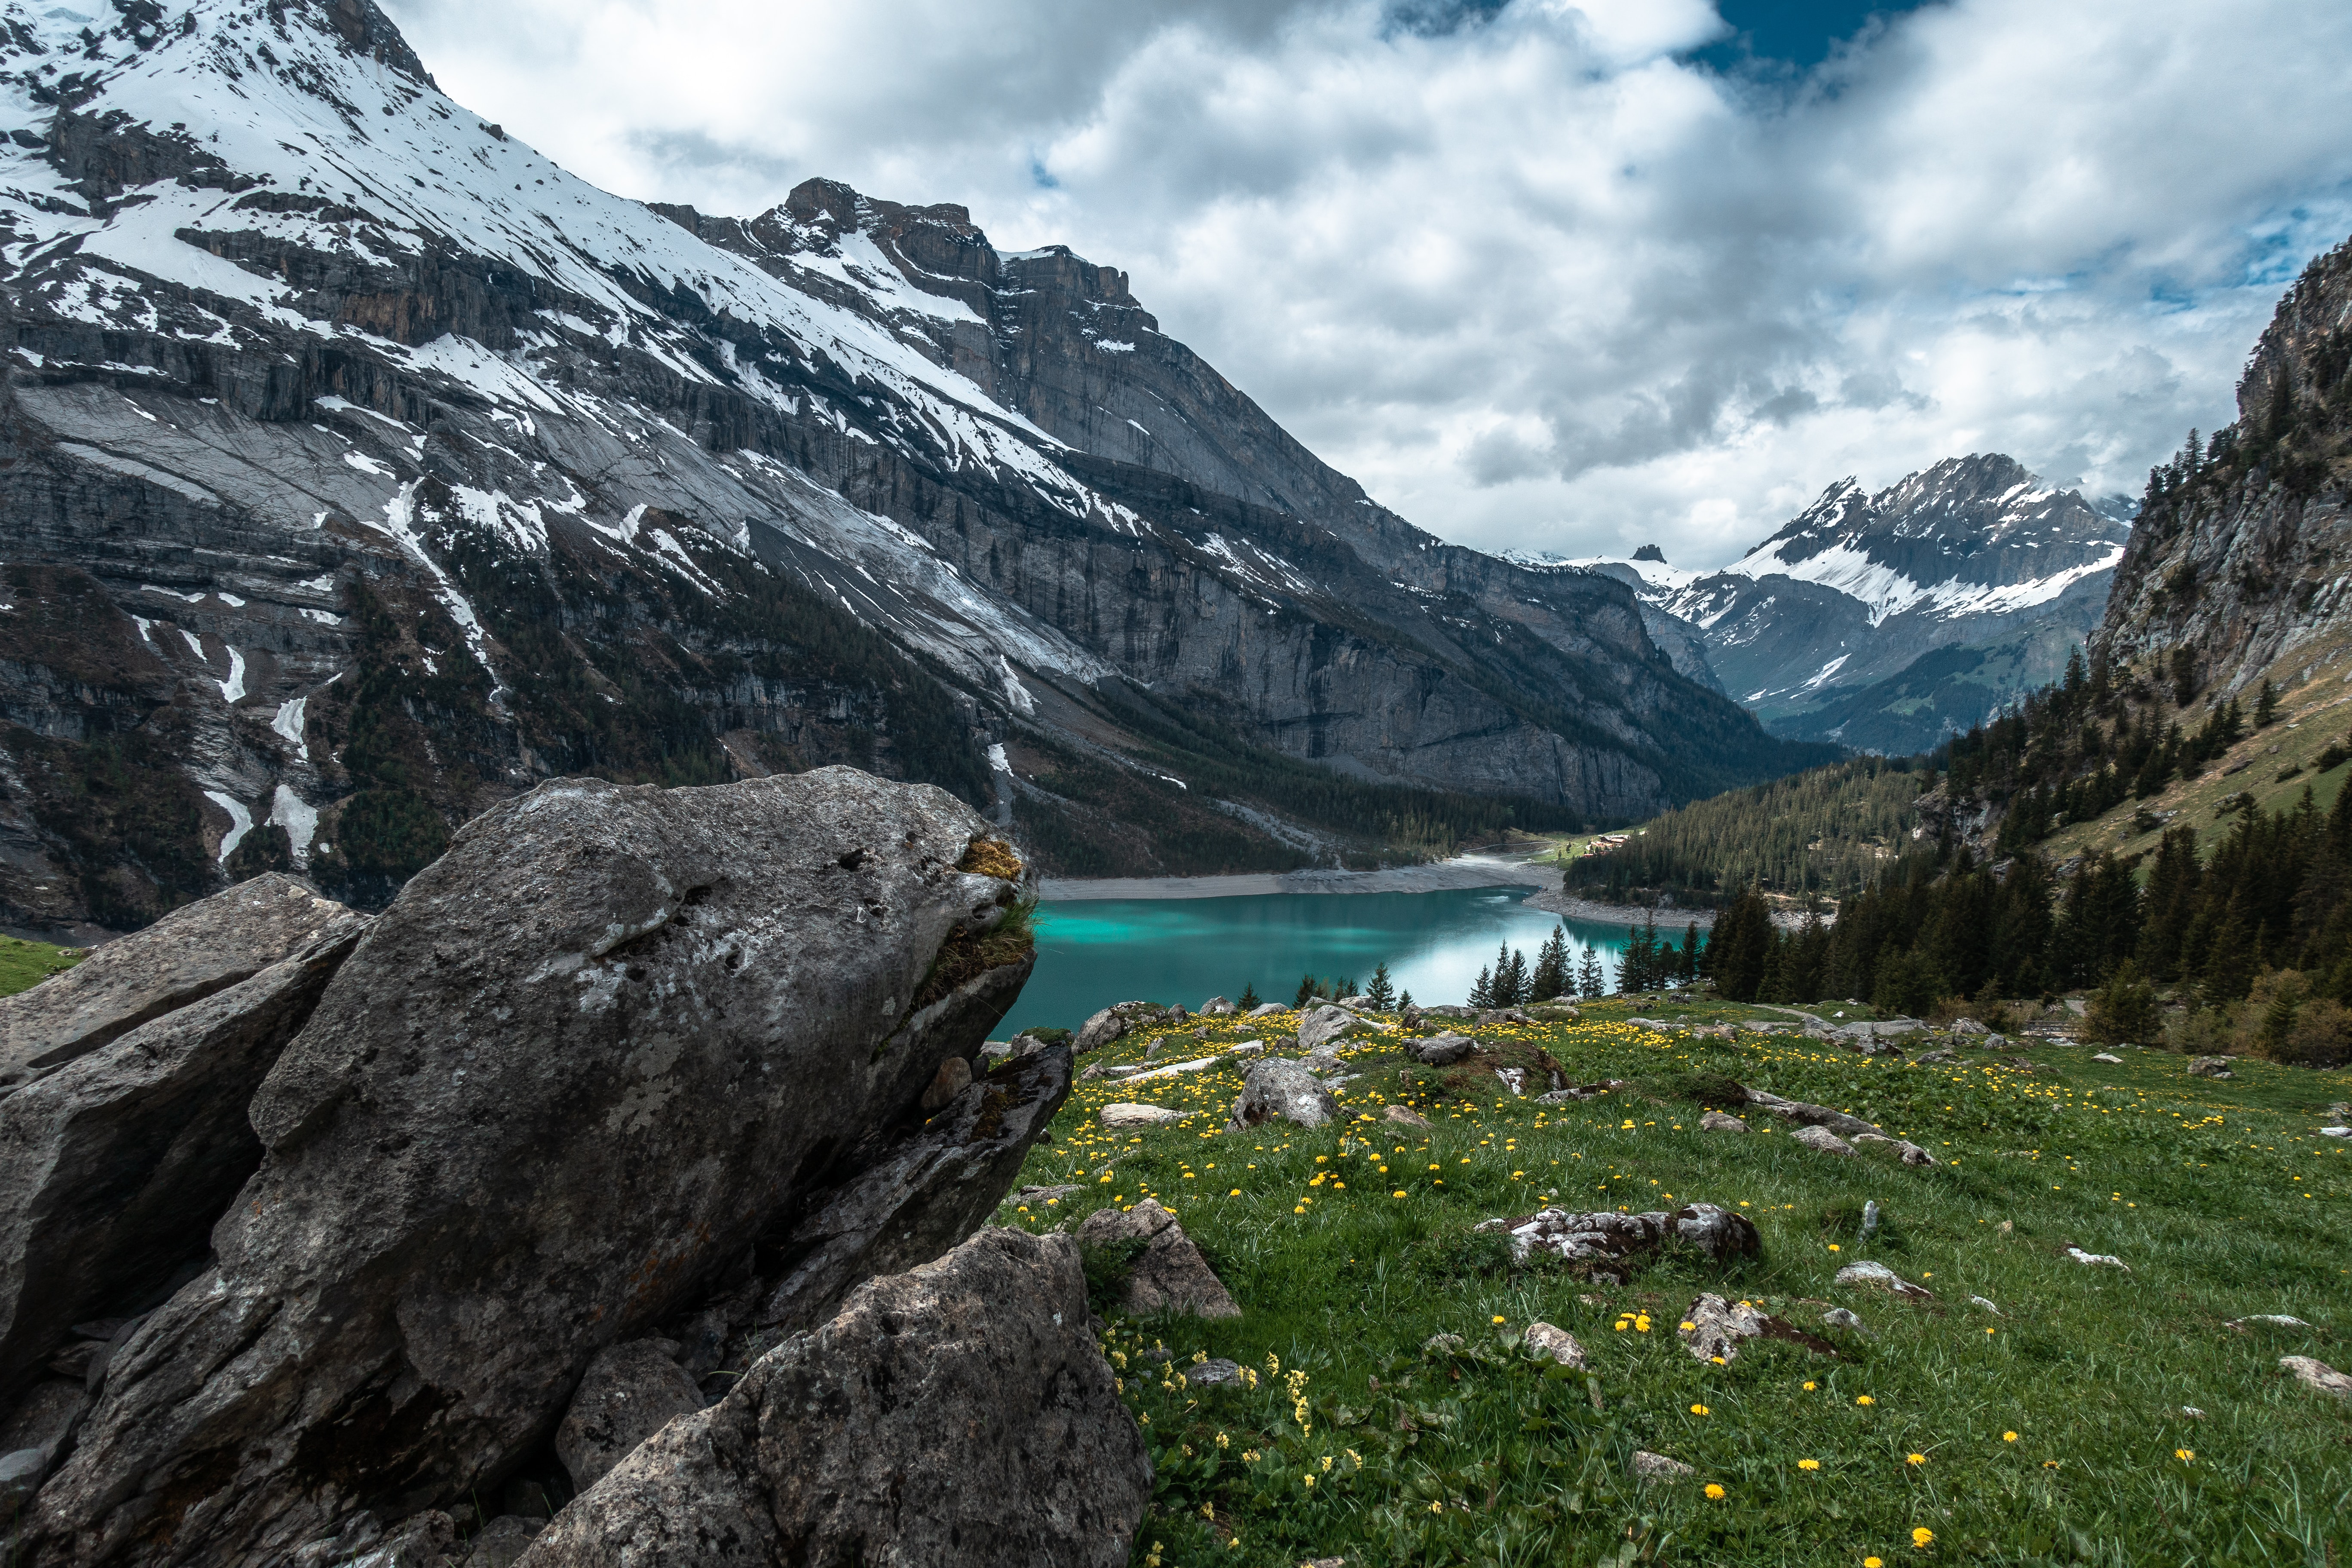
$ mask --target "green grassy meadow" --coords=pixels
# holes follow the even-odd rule
[[[83,957],[83,951],[12,937],[0,936],[0,997],[26,990],[49,975],[72,967]]]
[[[1386,1040],[1351,1050],[1339,1124],[1221,1131],[1242,1079],[1232,1067],[1138,1083],[1081,1081],[1021,1179],[1079,1188],[1055,1203],[1007,1204],[999,1218],[1034,1229],[1069,1227],[1098,1205],[1158,1198],[1202,1247],[1244,1311],[1237,1321],[1113,1319],[1108,1348],[1155,1454],[1156,1499],[1133,1552],[1137,1565],[1440,1564],[2013,1563],[2336,1564],[2352,1541],[2352,1408],[2284,1375],[2282,1354],[2352,1363],[2352,1248],[2346,1237],[2352,1148],[2315,1133],[2352,1079],[2243,1061],[2227,1083],[2187,1078],[2183,1058],[2134,1050],[2119,1067],[2092,1063],[2090,1047],[2022,1042],[2031,1073],[1975,1050],[1945,1066],[1861,1057],[1797,1037],[1700,1039],[1626,1024],[1626,1016],[1779,1017],[1768,1008],[1613,1002],[1587,1007],[1580,1024],[1475,1027],[1483,1054],[1453,1069],[1421,1068]],[[1762,1258],[1726,1268],[1671,1252],[1620,1288],[1555,1265],[1514,1270],[1501,1237],[1471,1227],[1543,1207],[1669,1209],[1695,1200],[1739,1209],[1761,1228]],[[1816,1153],[1754,1114],[1748,1135],[1698,1131],[1729,1080],[1849,1110],[1930,1149],[1935,1167]],[[1754,1301],[1835,1344],[1835,1357],[1763,1339],[1722,1366],[1694,1359],[1675,1329],[1701,1289]],[[1255,1020],[1138,1031],[1085,1062],[1183,1061],[1251,1037],[1286,1047],[1296,1016]],[[1624,1079],[1635,1087],[1556,1107],[1510,1097],[1492,1068],[1557,1062],[1570,1084]],[[1529,1357],[1518,1336],[1538,1319],[1572,1332],[1589,1354],[1589,1380]],[[1936,1294],[1921,1304],[1831,1283],[1842,1265],[1875,1258]],[[1176,1375],[1202,1356],[1230,1357],[1258,1373],[1254,1389],[1192,1388]],[[1185,1120],[1140,1131],[1107,1131],[1097,1112],[1113,1100],[1165,1105]],[[1685,1483],[1637,1485],[1636,1449],[1693,1466]],[[2301,1317],[2309,1329],[2224,1326],[2253,1313]],[[1823,1329],[1829,1305],[1858,1312],[1867,1334]],[[2066,1245],[2123,1258],[2130,1271],[2074,1262]],[[1426,1114],[1427,1131],[1385,1121],[1391,1103]],[[1885,1218],[1866,1243],[1859,1216],[1874,1198]],[[1423,1350],[1440,1332],[1463,1336],[1460,1350]]]

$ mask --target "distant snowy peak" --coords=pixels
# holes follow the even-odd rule
[[[1727,570],[1751,578],[1782,575],[1833,588],[1867,605],[1874,622],[1922,605],[1943,614],[2004,613],[2053,600],[2076,583],[2116,565],[2129,536],[2129,524],[2095,508],[2076,490],[2059,490],[2004,455],[1990,454],[1945,460],[1870,495],[1852,477],[1839,481],[1777,533]]]

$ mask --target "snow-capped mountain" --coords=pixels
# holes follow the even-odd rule
[[[1591,560],[1569,563],[1628,582],[1641,598],[1653,637],[1696,679],[1695,648],[1728,693],[1760,714],[1777,732],[1889,751],[1911,750],[1979,721],[2017,693],[2057,676],[2067,653],[2097,622],[2130,534],[2128,502],[2091,503],[2079,491],[2051,487],[2003,455],[1946,459],[1874,494],[1843,479],[1776,533],[1727,567],[1702,573],[1675,569],[1653,550],[1631,561]],[[1976,656],[1939,651],[1928,668],[1912,668],[1933,650],[1976,649]],[[1879,703],[1870,693],[1903,677]]]
[[[1322,464],[1145,312],[1120,273],[1056,248],[1002,254],[956,205],[902,206],[814,179],[751,220],[629,201],[588,185],[445,94],[370,0],[11,3],[0,7],[0,919],[135,923],[245,868],[291,863],[352,898],[381,897],[490,800],[564,771],[686,783],[841,761],[940,784],[998,812],[1048,865],[1075,871],[1238,867],[1393,840],[1449,798],[1496,795],[1558,816],[1621,818],[1808,760],[1668,665],[1618,584],[1530,571],[1432,539]]]

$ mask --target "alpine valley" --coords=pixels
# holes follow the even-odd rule
[[[1731,693],[1777,733],[1895,755],[1928,750],[2060,677],[2069,656],[2098,625],[2137,509],[2123,496],[2093,502],[2075,490],[2054,488],[2004,455],[1948,458],[1874,494],[1848,477],[1735,563],[1713,572],[1677,571],[1653,547],[1626,561],[1597,560],[1560,564],[1614,576],[1635,589],[1653,636],[1686,675]]]
[[[241,872],[297,868],[344,899],[378,905],[476,812],[551,774],[703,783],[842,762],[940,784],[1015,828],[1046,868],[1075,874],[1267,868],[1436,849],[1495,827],[1626,820],[1826,756],[1778,739],[1658,650],[1626,585],[1597,574],[1543,573],[1440,542],[1371,501],[1154,321],[1118,271],[1055,247],[1001,254],[958,205],[904,206],[816,179],[748,221],[623,199],[585,184],[446,97],[370,0],[119,0],[106,15],[10,3],[0,44],[0,510],[7,605],[0,613],[0,918],[30,927],[139,924]]]

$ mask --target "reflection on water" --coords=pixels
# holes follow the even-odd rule
[[[1262,999],[1289,1003],[1304,973],[1365,982],[1383,960],[1395,984],[1423,1004],[1459,1003],[1504,941],[1527,952],[1530,962],[1555,923],[1565,923],[1573,963],[1588,946],[1597,950],[1612,981],[1629,933],[1623,927],[1569,921],[1524,905],[1528,889],[1490,889],[1418,893],[1259,896],[1199,900],[1077,901],[1047,905],[1038,911],[1038,966],[1000,1034],[1030,1025],[1074,1027],[1103,1005],[1137,998],[1195,1007],[1214,994],[1238,999],[1244,984],[1254,984]]]

